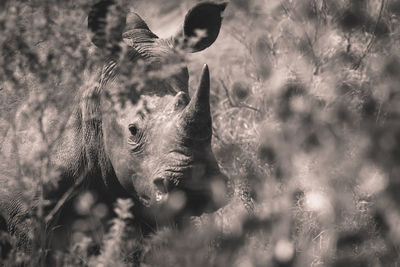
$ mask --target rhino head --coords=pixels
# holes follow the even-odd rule
[[[199,215],[205,212],[212,212],[225,205],[229,191],[228,180],[221,172],[211,149],[212,127],[209,98],[210,92],[210,79],[208,66],[204,65],[198,86],[189,97],[188,72],[183,59],[183,52],[199,52],[211,45],[217,38],[221,24],[221,15],[227,4],[200,3],[187,13],[182,29],[173,37],[166,39],[159,39],[136,13],[130,12],[126,13],[112,1],[103,1],[93,6],[88,19],[88,26],[92,33],[91,41],[108,56],[108,63],[103,67],[100,84],[101,90],[101,112],[104,149],[119,182],[128,193],[147,207],[174,214],[182,214]],[[133,77],[140,78],[136,84],[128,82]],[[130,101],[121,101],[120,95],[128,97]],[[114,19],[110,19],[113,13],[119,15]],[[124,50],[125,57],[120,56]],[[150,75],[156,73],[163,75]]]

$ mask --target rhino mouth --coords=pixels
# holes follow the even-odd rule
[[[164,171],[162,176],[158,176],[154,181],[155,189],[155,200],[156,204],[161,205],[165,204],[169,205],[174,196],[183,196],[184,200],[184,204],[180,205],[180,210],[176,212],[179,212],[194,216],[198,216],[204,213],[214,212],[224,205],[220,200],[215,201],[215,193],[212,186],[217,182],[224,188],[222,193],[227,193],[227,189],[225,188],[227,178],[218,170],[209,170],[204,166],[201,168],[192,164],[170,167]]]

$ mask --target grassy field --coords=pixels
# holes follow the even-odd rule
[[[95,221],[102,217],[102,207],[95,196],[83,191],[76,206],[89,211],[77,221],[70,252],[59,255],[59,266],[129,266],[134,262],[147,266],[393,266],[400,266],[400,22],[400,2],[393,0],[341,0],[337,1],[315,0],[231,0],[226,10],[220,35],[214,45],[205,51],[187,56],[191,86],[196,87],[203,63],[209,64],[212,81],[211,106],[213,121],[213,149],[222,170],[229,178],[235,192],[229,204],[215,213],[192,218],[188,229],[162,228],[146,240],[135,237],[125,220],[131,216],[128,211],[131,203],[121,200],[116,207],[118,217],[111,221],[112,227],[104,236],[98,256],[90,253],[91,239],[85,234],[96,229]],[[42,141],[37,135],[41,120],[50,138],[56,138],[56,129],[62,128],[66,121],[46,119],[47,113],[66,118],[74,95],[85,79],[85,71],[98,64],[86,36],[85,19],[90,4],[85,1],[66,1],[55,4],[46,0],[8,1],[0,3],[0,146],[10,129],[22,129],[28,133],[20,140],[20,152],[31,159],[31,165],[23,168],[40,169],[43,164],[35,153],[29,154],[32,143],[41,147]],[[156,34],[165,38],[177,31],[187,10],[198,0],[155,1],[135,1],[131,4],[146,20]],[[36,266],[40,261],[40,246],[33,251],[25,252],[12,251],[4,262],[5,266],[15,266],[24,261]],[[37,184],[36,171],[22,179],[25,186]],[[49,152],[43,147],[41,160]],[[1,169],[9,168],[0,162]]]

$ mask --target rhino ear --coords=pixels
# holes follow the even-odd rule
[[[126,11],[120,6],[115,2],[119,0],[101,0],[92,6],[88,15],[88,27],[90,34],[90,39],[97,47],[102,48],[109,48],[113,49],[117,47],[120,41],[122,41],[122,34],[126,24]]]
[[[125,29],[123,35],[124,42],[133,47],[137,44],[149,42],[153,42],[154,40],[158,38],[149,28],[145,22],[137,13],[133,12],[129,12],[127,16],[126,28]]]
[[[227,3],[222,3],[218,4],[214,3],[205,2],[197,5],[190,10],[188,12],[185,18],[183,27],[174,38],[175,47],[190,52],[195,52],[200,51],[210,46],[216,39],[220,30],[222,19],[222,12],[225,10]]]

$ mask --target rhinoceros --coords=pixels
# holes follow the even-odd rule
[[[180,216],[195,215],[216,211],[226,203],[229,189],[227,177],[221,173],[211,148],[212,124],[209,101],[210,89],[209,66],[204,65],[198,86],[189,97],[188,72],[183,60],[183,53],[200,51],[210,46],[219,34],[225,3],[199,3],[187,13],[181,30],[171,38],[163,39],[154,34],[140,16],[133,12],[124,13],[124,8],[118,7],[115,1],[106,0],[93,5],[88,17],[88,27],[91,33],[91,41],[104,57],[104,64],[97,73],[92,73],[91,77],[98,77],[95,82],[80,89],[73,110],[63,133],[57,140],[50,164],[58,171],[56,187],[52,182],[42,185],[44,201],[62,205],[67,192],[84,189],[97,190],[105,201],[113,202],[116,198],[131,198],[134,204],[132,213],[150,226],[152,219],[168,209],[174,220]],[[1,227],[23,239],[25,219],[29,208],[21,203],[21,192],[14,188],[1,193],[0,199]],[[127,86],[130,75],[137,77],[145,74],[148,82],[139,86]],[[22,173],[3,168],[0,174],[2,184]],[[52,205],[45,207],[43,217],[53,219],[52,213],[63,208]],[[107,24],[112,11],[121,12],[116,19]],[[164,75],[153,79],[148,74],[158,72]],[[32,202],[36,202],[39,194],[33,193]],[[120,99],[121,94],[129,99]]]

